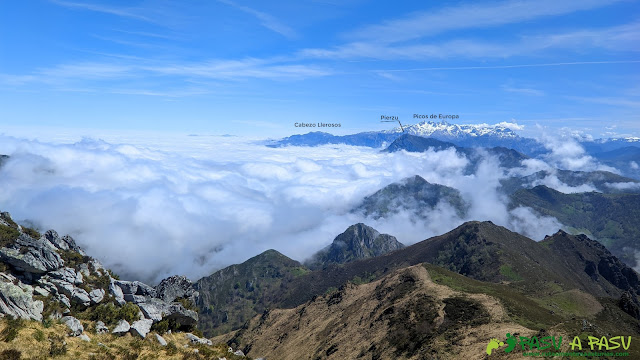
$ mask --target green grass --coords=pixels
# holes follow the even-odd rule
[[[0,246],[5,247],[11,244],[12,243],[19,237],[20,233],[18,230],[12,227],[4,225],[0,225]]]
[[[516,273],[510,265],[505,264],[500,267],[500,274],[502,275],[509,280],[516,282],[521,281],[524,279],[517,273]]]

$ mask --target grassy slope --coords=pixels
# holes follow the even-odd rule
[[[57,322],[46,328],[41,323],[33,321],[24,321],[16,337],[10,341],[4,341],[4,336],[0,336],[0,358],[8,358],[11,350],[20,352],[22,359],[98,359],[191,359],[195,360],[225,357],[229,360],[247,359],[228,353],[227,344],[218,344],[213,346],[201,345],[191,345],[184,333],[163,334],[164,339],[170,344],[164,348],[156,340],[153,331],[143,340],[128,334],[122,337],[109,334],[102,334],[98,335],[86,330],[94,327],[92,322],[83,321],[85,332],[91,338],[91,342],[85,342],[79,338],[66,336],[69,330],[66,326]],[[8,323],[7,319],[0,319],[0,335],[7,328]],[[52,350],[63,348],[62,341],[66,342],[65,351],[58,351],[58,355],[52,355]]]

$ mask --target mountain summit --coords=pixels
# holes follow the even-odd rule
[[[404,248],[403,244],[397,241],[396,237],[385,234],[381,234],[376,230],[362,223],[358,223],[349,227],[341,234],[336,237],[331,245],[315,254],[307,265],[311,268],[320,268],[332,264],[341,264],[351,262],[356,260],[379,256],[392,251]]]

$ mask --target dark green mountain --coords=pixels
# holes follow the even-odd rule
[[[349,227],[341,234],[336,237],[331,245],[317,253],[312,257],[306,265],[312,269],[316,269],[324,267],[330,264],[342,264],[362,259],[379,256],[386,253],[400,249],[404,247],[395,237],[385,234],[381,234],[373,228],[361,223],[359,223]]]
[[[439,151],[452,147],[458,149],[459,147],[452,143],[442,141],[432,138],[417,136],[408,134],[404,134],[397,138],[383,151],[386,152],[395,152],[403,150],[410,152],[422,152],[426,151],[430,148]]]
[[[604,194],[596,192],[565,194],[544,186],[537,186],[532,189],[519,190],[511,196],[511,207],[524,206],[530,207],[543,215],[556,217],[562,224],[572,227],[571,232],[582,232],[599,241],[603,244],[626,263],[635,266],[636,262],[632,249],[640,250],[640,194]]]
[[[458,146],[452,143],[442,141],[431,138],[427,138],[419,136],[404,134],[396,139],[383,151],[388,152],[395,152],[403,150],[410,152],[424,152],[431,148],[437,151],[453,148],[459,153],[467,157],[470,161],[470,166],[466,169],[467,173],[475,173],[480,162],[484,157],[481,151],[485,151],[490,155],[497,157],[499,161],[500,166],[504,168],[512,168],[521,166],[521,161],[529,157],[515,150],[503,147],[482,148],[482,150]]]
[[[409,210],[419,217],[426,211],[434,209],[440,201],[450,204],[456,211],[460,217],[464,217],[468,206],[460,195],[459,191],[453,188],[437,184],[431,184],[421,177],[417,175],[412,177],[404,179],[400,182],[391,184],[371,195],[366,197],[361,204],[352,210],[352,212],[360,212],[367,216],[376,219],[388,217],[401,211]]]
[[[543,180],[546,176],[554,175],[563,183],[572,187],[578,187],[584,185],[589,185],[595,187],[599,192],[606,193],[611,193],[640,192],[640,187],[636,188],[616,188],[615,183],[636,183],[640,184],[640,181],[605,171],[594,171],[590,172],[563,170],[554,170],[553,172],[547,171],[540,171],[524,177],[513,177],[501,180],[502,190],[507,194],[511,194],[521,189],[533,187],[533,184],[537,181]]]
[[[359,284],[376,280],[413,265],[430,264],[428,269],[435,271],[449,285],[471,292],[488,294],[500,298],[518,320],[535,327],[556,324],[581,314],[596,313],[603,307],[619,318],[624,306],[631,314],[640,289],[638,274],[619,260],[600,244],[582,235],[571,235],[560,231],[541,242],[537,242],[489,222],[468,222],[445,234],[428,239],[408,247],[379,256],[341,264],[331,264],[319,270],[307,272],[297,263],[272,251],[271,256],[261,255],[242,264],[222,270],[198,282],[197,288],[208,301],[198,301],[202,322],[199,326],[209,333],[221,334],[228,329],[237,329],[246,320],[266,309],[295,307],[334,291],[349,282]],[[256,297],[248,299],[248,287],[239,291],[246,278],[256,279],[254,288],[260,290]],[[231,321],[238,314],[242,315],[242,321]],[[207,303],[214,306],[208,310],[203,306]],[[622,301],[625,294],[630,301]],[[454,276],[449,271],[459,274]]]
[[[319,294],[353,279],[375,279],[395,269],[422,263],[433,264],[477,280],[493,282],[507,282],[529,294],[545,294],[560,290],[579,289],[598,296],[619,297],[626,288],[607,281],[593,279],[591,274],[585,271],[587,264],[583,259],[611,258],[611,254],[597,242],[582,236],[569,235],[563,232],[559,232],[540,243],[489,222],[468,222],[448,233],[431,238],[399,250],[377,257],[312,272],[291,282],[288,287],[289,294],[281,301],[288,306],[295,306]],[[575,252],[574,256],[568,256],[545,245],[559,239],[557,246],[562,246],[571,242],[585,241],[593,246],[579,248],[581,252]],[[637,276],[635,272],[619,261],[620,271]],[[640,291],[636,286],[634,293]],[[628,281],[635,284],[635,280]]]
[[[273,301],[283,284],[308,272],[306,268],[299,263],[274,250],[268,250],[240,264],[229,266],[197,281],[193,286],[199,293],[196,304],[199,309],[199,319],[198,328],[209,335],[220,334],[239,328],[246,321],[255,315],[263,312]]]

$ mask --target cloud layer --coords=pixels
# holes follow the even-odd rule
[[[274,248],[295,259],[302,260],[327,245],[349,225],[362,221],[409,244],[443,233],[467,220],[489,220],[536,239],[556,231],[562,225],[552,218],[543,218],[526,207],[508,211],[507,199],[499,193],[499,181],[507,175],[499,168],[497,160],[486,155],[475,174],[464,175],[469,160],[451,149],[421,153],[382,153],[375,149],[345,146],[270,148],[240,138],[218,137],[187,137],[141,140],[128,144],[89,139],[69,144],[56,144],[1,136],[0,153],[12,155],[0,172],[0,206],[3,211],[10,211],[16,220],[30,221],[43,230],[51,228],[73,235],[80,245],[123,276],[153,282],[172,274],[184,274],[195,280],[225,266],[243,261],[269,248]],[[418,219],[408,211],[399,213],[390,218],[374,220],[349,212],[366,196],[391,183],[413,175],[420,175],[428,181],[457,188],[470,206],[467,218],[461,219],[448,204],[439,204],[435,209],[424,214],[426,221]]]

